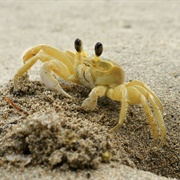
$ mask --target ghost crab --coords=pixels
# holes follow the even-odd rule
[[[65,97],[72,98],[69,94],[63,90],[57,79],[53,76],[52,72],[65,80],[69,81],[74,83],[81,84],[92,89],[89,95],[89,97],[84,100],[81,106],[86,109],[92,110],[96,107],[97,103],[98,97],[106,96],[111,99],[122,103],[120,112],[119,121],[117,125],[110,130],[110,132],[117,131],[122,125],[126,117],[127,110],[128,108],[128,104],[141,104],[145,112],[150,125],[151,126],[153,138],[154,140],[151,146],[151,148],[156,146],[161,147],[166,137],[166,130],[165,125],[163,119],[163,107],[160,101],[156,95],[144,84],[138,80],[134,80],[128,83],[124,83],[124,72],[120,65],[108,59],[100,57],[104,48],[100,42],[96,43],[95,48],[95,55],[89,55],[83,48],[82,42],[80,39],[76,39],[74,43],[76,51],[76,53],[68,51],[64,52],[58,50],[53,47],[46,45],[40,45],[33,47],[24,54],[23,59],[24,64],[17,72],[14,77],[14,91],[18,91],[17,83],[19,78],[39,60],[43,63],[40,70],[40,75],[43,82],[48,88],[59,93],[62,93]]]

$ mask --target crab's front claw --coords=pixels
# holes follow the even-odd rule
[[[81,106],[84,110],[92,110],[90,111],[94,110],[97,104],[97,99],[91,100],[93,99],[87,98],[86,98],[83,102]]]
[[[65,92],[61,86],[56,78],[52,75],[51,71],[56,72],[55,66],[59,65],[58,70],[59,72],[62,68],[62,64],[63,65],[60,61],[58,61],[54,60],[56,61],[51,61],[45,62],[42,66],[40,70],[40,75],[42,80],[45,85],[45,86],[54,91],[64,95],[65,96],[69,98],[72,98],[71,94],[70,96],[67,92]],[[64,69],[67,66],[63,66]],[[67,72],[68,69],[67,68],[65,72]]]
[[[89,95],[89,97],[84,100],[82,104],[82,108],[86,110],[94,110],[97,104],[98,98],[99,97],[105,96],[107,88],[106,86],[98,86],[94,88],[93,88]]]

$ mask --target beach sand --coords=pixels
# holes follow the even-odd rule
[[[180,76],[180,39],[179,24],[180,14],[179,10],[180,2],[162,2],[153,1],[149,2],[99,1],[79,1],[61,2],[57,1],[45,2],[30,2],[12,1],[10,2],[0,2],[0,65],[0,173],[0,179],[154,179],[180,179],[180,140],[179,136],[180,128],[179,118],[180,114],[180,88],[179,84]],[[167,131],[167,137],[163,147],[159,149],[148,150],[153,140],[151,130],[142,107],[138,105],[129,106],[126,121],[119,131],[115,133],[109,133],[110,129],[118,123],[120,104],[105,97],[99,99],[98,104],[94,111],[86,111],[81,108],[81,104],[91,91],[83,86],[61,82],[64,88],[75,99],[70,99],[49,90],[42,83],[39,75],[40,61],[33,68],[19,80],[19,94],[13,94],[13,78],[18,69],[22,66],[22,56],[26,49],[39,44],[47,44],[60,49],[74,51],[74,41],[77,37],[83,40],[84,49],[93,50],[95,43],[99,41],[103,43],[104,49],[103,55],[117,62],[125,70],[125,83],[135,79],[142,81],[151,88],[160,99],[164,107],[164,119]],[[11,102],[15,103],[13,107]]]

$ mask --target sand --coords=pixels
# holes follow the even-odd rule
[[[0,165],[0,179],[94,179],[170,179],[175,178],[180,179],[180,164],[179,127],[180,104],[179,93],[180,67],[179,52],[180,44],[179,21],[180,15],[178,2],[134,2],[106,1],[90,2],[86,1],[66,2],[24,2],[0,2],[0,37],[1,41],[0,46],[1,62],[0,71]],[[119,132],[110,134],[108,130],[117,124],[119,113],[120,103],[112,101],[105,97],[99,99],[98,105],[94,111],[84,111],[81,107],[81,103],[88,95],[90,89],[72,84],[64,85],[65,89],[76,99],[71,100],[49,90],[42,84],[39,75],[39,61],[29,73],[20,80],[20,93],[14,96],[12,80],[14,75],[22,64],[21,56],[26,49],[37,44],[46,44],[65,49],[73,50],[73,42],[78,37],[82,39],[87,50],[93,50],[94,44],[98,41],[102,42],[104,46],[103,55],[109,57],[122,66],[126,73],[125,82],[137,79],[147,84],[161,100],[165,110],[164,119],[167,129],[167,137],[163,147],[157,151],[153,150],[146,152],[152,142],[151,130],[141,106],[130,106],[125,123]],[[11,106],[4,97],[10,99],[23,110],[18,110]]]

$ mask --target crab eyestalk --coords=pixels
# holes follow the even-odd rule
[[[85,51],[83,49],[83,45],[82,41],[78,38],[77,38],[74,43],[75,48],[76,50],[76,54],[75,59],[79,61],[80,61],[81,57],[86,57],[87,55]]]
[[[98,42],[97,42],[94,49],[95,51],[95,56],[94,60],[95,62],[99,61],[99,57],[100,57],[103,51],[103,47],[102,43]]]
[[[75,48],[78,53],[82,53],[81,52],[83,48],[82,45],[82,41],[78,38],[77,38],[74,43]]]

